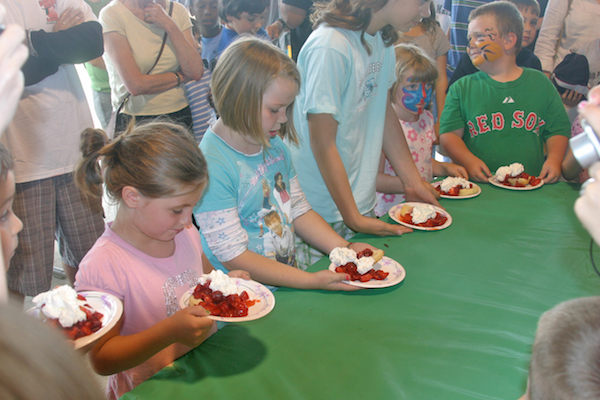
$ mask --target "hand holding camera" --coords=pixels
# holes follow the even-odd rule
[[[16,25],[5,25],[5,7],[0,4],[0,32],[0,111],[0,137],[13,116],[24,86],[24,79],[21,69],[29,54],[27,47],[23,44],[25,39],[25,33],[23,29]]]
[[[585,168],[589,166],[589,171],[591,179],[584,183],[582,187],[582,194],[575,204],[575,211],[582,224],[592,236],[597,244],[600,244],[600,140],[597,134],[600,133],[600,85],[593,88],[588,95],[588,101],[580,103],[579,110],[582,119],[585,119],[584,132],[580,135],[571,139],[570,143],[573,154],[581,166]]]

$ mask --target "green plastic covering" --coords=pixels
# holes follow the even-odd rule
[[[277,289],[275,309],[263,319],[226,326],[200,346],[122,398],[129,399],[412,399],[420,400],[517,399],[525,392],[530,353],[538,319],[543,312],[568,299],[600,294],[600,277],[595,274],[589,258],[590,238],[572,211],[580,186],[557,182],[532,191],[511,191],[483,183],[481,196],[466,200],[441,199],[441,203],[452,216],[454,222],[447,229],[433,232],[418,231],[398,237],[381,238],[358,234],[354,240],[368,242],[382,249],[406,269],[408,277],[398,286],[349,293],[286,289]],[[326,257],[311,267],[310,271],[328,268],[329,262]]]

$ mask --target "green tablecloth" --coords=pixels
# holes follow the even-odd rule
[[[350,293],[280,289],[275,292],[276,307],[269,315],[259,320],[226,326],[199,347],[123,397],[127,399],[362,399],[516,399],[525,391],[531,347],[538,319],[542,312],[567,299],[600,294],[600,278],[593,271],[588,254],[590,238],[580,225],[573,212],[573,204],[578,195],[578,186],[558,182],[533,191],[517,192],[482,184],[482,195],[468,200],[440,200],[454,220],[450,228],[435,232],[416,231],[401,237],[385,238],[359,235],[354,239],[368,242],[385,250],[387,255],[401,263],[408,273],[405,281],[396,287]],[[328,268],[328,260],[324,259],[310,267],[312,271]]]

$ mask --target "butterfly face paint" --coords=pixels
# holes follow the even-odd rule
[[[492,62],[500,58],[503,54],[503,49],[497,42],[499,35],[495,28],[485,28],[482,33],[475,32],[472,35],[470,31],[468,37],[469,43],[469,47],[468,51],[474,66],[478,67],[486,61]],[[477,19],[473,21],[474,23]]]
[[[407,84],[402,87],[403,96],[401,100],[404,107],[410,111],[420,115],[423,111],[430,103],[433,89],[431,83],[416,83],[411,82],[411,78],[409,78]]]

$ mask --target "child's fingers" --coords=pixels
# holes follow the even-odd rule
[[[210,315],[208,311],[198,304],[197,306],[193,306],[186,308],[189,314],[199,317],[204,317]]]

